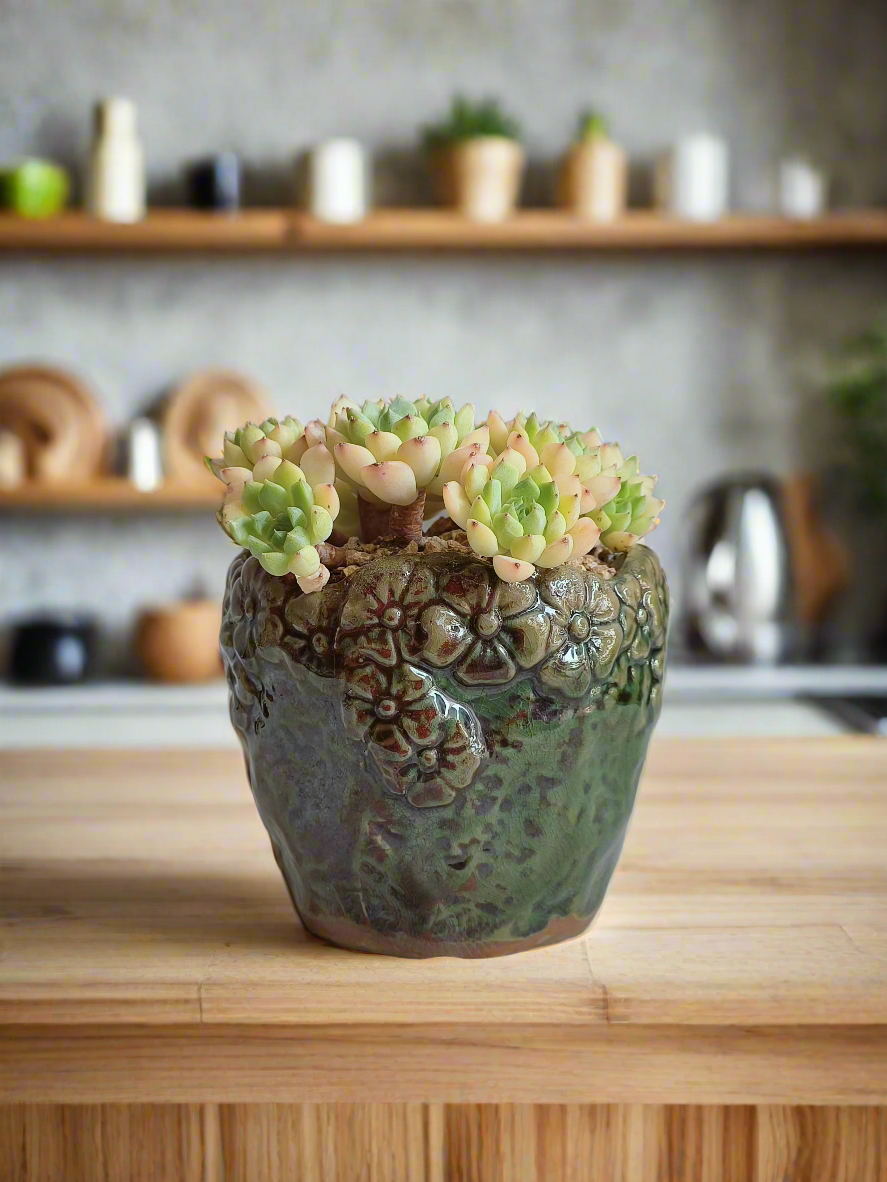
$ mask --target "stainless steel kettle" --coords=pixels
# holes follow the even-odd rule
[[[791,574],[788,540],[780,506],[779,482],[762,474],[746,474],[726,479],[707,488],[692,505],[689,516],[690,550],[685,592],[685,620],[688,643],[695,653],[723,660],[762,664],[778,662],[794,655],[796,631],[793,616]]]

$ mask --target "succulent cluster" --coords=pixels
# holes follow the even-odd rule
[[[492,558],[497,573],[504,581],[523,581],[538,567],[552,567],[587,554],[598,541],[608,549],[626,551],[655,526],[664,502],[651,496],[656,478],[639,475],[637,457],[625,460],[618,445],[603,443],[595,428],[583,433],[572,432],[568,426],[518,416],[507,424],[494,412],[488,421],[494,454],[477,455],[467,458],[457,479],[445,485],[442,493],[448,513],[466,532],[470,546],[479,554]]]
[[[217,519],[236,544],[246,547],[271,575],[295,574],[303,591],[319,590],[329,578],[329,569],[321,563],[317,545],[328,540],[340,511],[340,498],[335,486],[335,465],[323,441],[322,427],[311,424],[304,429],[297,419],[288,417],[281,421],[269,418],[259,426],[252,424],[225,435],[222,460],[208,460],[208,466],[226,485],[226,493]]]
[[[457,409],[450,399],[410,401],[402,398],[358,404],[342,396],[333,405],[326,426],[316,419],[304,426],[292,417],[249,425],[225,436],[222,458],[206,462],[227,485],[218,521],[235,542],[249,549],[271,575],[295,574],[304,592],[321,588],[330,576],[326,563],[336,561],[336,547],[323,546],[335,528],[345,538],[359,534],[368,542],[391,535],[415,540],[421,533],[423,519],[437,515],[442,500],[453,522],[465,531],[472,550],[490,559],[503,582],[521,582],[540,568],[552,568],[587,554],[598,542],[608,550],[626,551],[655,526],[664,502],[652,495],[656,478],[640,474],[637,457],[624,458],[618,444],[605,443],[595,429],[575,433],[569,425],[518,414],[508,422],[495,411],[478,427],[472,403]]]

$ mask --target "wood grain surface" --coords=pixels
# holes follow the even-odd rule
[[[862,737],[802,741],[655,742],[623,857],[594,932],[568,945],[497,960],[411,962],[338,951],[308,936],[296,922],[253,806],[239,758],[230,752],[0,752],[0,1148],[0,1179],[87,1178],[314,1179],[493,1179],[731,1180],[882,1179],[887,1165],[887,745]]]

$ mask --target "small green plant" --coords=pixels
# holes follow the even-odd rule
[[[504,112],[498,100],[491,98],[475,101],[458,95],[453,98],[449,114],[437,123],[425,126],[422,130],[423,144],[430,150],[481,137],[497,137],[519,140],[521,136],[519,122]]]
[[[842,424],[851,460],[851,474],[869,508],[881,513],[887,512],[887,312],[876,323],[847,342],[837,356],[827,387],[828,400]]]
[[[607,121],[600,113],[590,109],[585,109],[579,114],[576,133],[576,141],[581,141],[599,138],[608,138],[609,130]]]
[[[495,410],[478,426],[473,403],[457,409],[450,398],[354,402],[342,396],[334,402],[326,425],[315,419],[304,425],[293,417],[248,425],[224,437],[222,458],[206,460],[210,468],[227,486],[218,520],[234,542],[247,548],[270,574],[295,576],[304,592],[320,589],[329,578],[329,567],[345,563],[345,549],[335,542],[358,536],[365,544],[392,537],[414,542],[422,536],[423,521],[436,516],[444,507],[475,553],[491,560],[501,579],[513,583],[530,577],[536,570],[583,558],[598,543],[609,551],[627,551],[657,525],[664,502],[652,494],[656,478],[640,474],[637,457],[624,458],[618,444],[604,442],[596,429],[574,432],[570,425],[519,414],[507,421]]]

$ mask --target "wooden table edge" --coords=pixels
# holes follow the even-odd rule
[[[580,1028],[525,1025],[280,1027],[187,1025],[163,1026],[127,1025],[0,1027],[0,1103],[134,1103],[355,1102],[740,1104],[887,1105],[887,1026],[733,1027],[612,1025]]]

